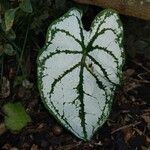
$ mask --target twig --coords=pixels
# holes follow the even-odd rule
[[[123,126],[111,132],[111,134],[115,134],[114,133],[127,128],[136,126],[137,125],[141,123],[141,120],[140,122],[136,122],[136,123]]]
[[[121,113],[130,113],[132,111],[128,110],[122,110]],[[150,109],[144,109],[142,110],[142,109],[139,111],[143,112],[150,112]]]
[[[133,63],[139,66],[147,72],[150,73],[150,70],[142,65],[142,64],[137,62],[133,60],[132,61]]]
[[[29,24],[27,27],[27,28],[24,41],[23,44],[21,54],[19,60],[18,59],[19,63],[18,61],[19,65],[18,63],[17,73],[18,75],[19,68],[21,65],[22,72],[24,76],[25,74],[25,73],[22,67],[21,63],[23,56],[26,44],[28,35],[29,28]]]
[[[131,78],[129,79],[133,79],[131,80],[137,83],[142,84],[146,83],[149,84],[150,82],[150,81],[142,79],[138,80],[138,79]],[[137,75],[137,77],[138,77],[138,76]],[[139,84],[139,86],[140,86],[140,85]]]

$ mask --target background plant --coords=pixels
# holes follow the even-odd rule
[[[36,51],[40,49],[44,41],[45,35],[45,33],[47,29],[48,24],[59,15],[64,12],[66,8],[65,4],[65,0],[60,2],[59,0],[2,0],[0,4],[0,46],[1,68],[1,76],[3,76],[3,71],[4,59],[6,55],[10,56],[14,56],[14,57],[17,61],[17,73],[21,70],[21,74],[25,76],[27,76],[27,70],[25,66],[25,63],[28,56],[32,53],[33,47],[37,50]]]

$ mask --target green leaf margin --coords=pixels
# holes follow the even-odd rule
[[[54,24],[61,20],[62,17],[66,18],[71,11],[73,10],[77,10],[83,14],[83,11],[77,8],[74,7],[72,8],[66,13],[62,16],[60,17],[56,20],[52,22],[48,28],[46,36],[46,39],[44,47],[42,48],[37,57],[37,65],[39,69],[40,66],[42,69],[42,64],[40,64],[39,59],[40,55],[47,49],[50,44],[48,41],[50,29]],[[42,83],[40,83],[39,79],[41,80],[38,75],[38,82],[37,80],[38,86],[38,88],[40,92],[41,99],[45,107],[49,112],[58,122],[59,123],[65,127],[69,132],[71,130],[67,129],[66,125],[61,122],[58,118],[57,115],[55,115],[46,103],[45,99],[43,95],[42,88]],[[90,30],[93,25],[95,18],[102,16],[103,16],[104,13],[109,11],[112,12],[116,13],[119,19],[118,20],[118,24],[123,27],[123,25],[121,21],[117,11],[109,8],[110,9],[106,9],[97,14],[93,20],[92,24],[91,22]],[[124,67],[125,61],[125,55],[126,57],[124,50],[121,54],[121,56],[123,60],[122,64],[119,69],[122,70],[123,65]],[[122,85],[123,81],[123,74],[122,72],[119,78],[120,78],[120,85]],[[123,42],[124,32],[121,33],[122,39],[120,46],[121,47],[123,48],[124,46],[123,47]],[[110,106],[109,108],[109,112],[111,112],[112,106],[113,101],[110,101],[112,102],[108,105]],[[99,129],[102,125],[97,128],[97,130],[93,133],[95,134]],[[89,141],[89,139],[80,138],[83,139],[85,141]],[[114,94],[112,94],[111,99],[114,99]],[[116,86],[116,90],[120,87],[119,84],[117,88]],[[38,71],[38,70],[37,68],[37,73]],[[83,29],[85,30],[84,27]],[[90,138],[91,139],[93,136]]]

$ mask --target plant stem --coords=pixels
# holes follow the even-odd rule
[[[2,62],[1,69],[1,79],[2,81],[3,73],[3,67],[4,67],[3,63],[4,59],[4,56],[3,53],[1,57],[3,58],[1,58]]]
[[[18,75],[19,67],[21,67],[22,73],[24,76],[25,74],[25,72],[21,64],[21,63],[23,56],[25,48],[27,41],[28,33],[29,29],[29,25],[28,24],[27,28],[24,41],[22,48],[21,54],[19,59],[18,62],[19,64],[17,69],[17,73]]]

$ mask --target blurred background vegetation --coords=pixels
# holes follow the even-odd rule
[[[46,31],[49,24],[55,19],[66,11],[67,7],[65,4],[67,2],[64,0],[10,0],[1,0],[0,5],[0,53],[1,75],[2,78],[3,74],[4,62],[6,58],[6,57],[11,56],[16,59],[17,71],[16,73],[22,74],[23,76],[27,77],[29,72],[28,68],[29,69],[26,65],[27,61],[34,51],[39,51],[43,44],[44,43]]]

